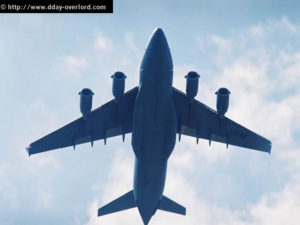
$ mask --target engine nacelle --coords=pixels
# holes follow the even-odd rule
[[[220,88],[215,94],[217,95],[217,103],[216,101],[217,113],[221,116],[219,117],[224,117],[224,116],[228,109],[229,105],[229,99],[230,91],[226,88],[222,87],[224,88]]]
[[[198,91],[198,87],[200,75],[197,73],[193,71],[191,71],[185,76],[186,80],[186,93],[188,97],[192,99],[196,96]]]
[[[87,119],[90,112],[91,112],[92,106],[92,99],[94,94],[91,89],[85,88],[80,92],[79,91],[80,99],[80,110],[83,116],[83,119]]]
[[[113,79],[112,92],[114,97],[117,102],[119,98],[123,96],[125,88],[125,79],[127,78],[125,74],[121,72],[116,72],[115,74],[110,77]]]

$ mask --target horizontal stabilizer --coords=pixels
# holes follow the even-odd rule
[[[174,213],[184,215],[186,215],[186,211],[185,207],[184,207],[168,198],[164,196],[162,198],[159,206],[158,209]]]
[[[98,209],[98,216],[102,216],[108,214],[109,214],[136,207],[137,206],[135,201],[133,191],[131,191],[129,192],[115,200],[102,207]]]

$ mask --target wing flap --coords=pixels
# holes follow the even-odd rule
[[[246,128],[226,117],[220,118],[216,111],[212,109],[200,102],[196,100],[191,101],[184,93],[174,88],[173,89],[173,94],[175,106],[177,112],[178,122],[178,133],[198,138],[206,139],[210,141],[214,141],[224,143],[227,145],[233,145],[246,148],[262,151],[270,153],[272,145],[270,141],[265,138]]]
[[[131,132],[132,128],[132,114],[138,89],[137,87],[123,94],[125,95],[117,102],[112,100],[100,107],[92,111],[85,121],[82,117],[70,123],[32,143],[30,145],[27,149],[29,155],[51,150],[67,147],[94,141],[125,134]]]

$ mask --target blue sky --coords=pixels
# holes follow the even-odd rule
[[[165,194],[186,206],[188,215],[183,217],[158,211],[150,224],[205,224],[270,225],[282,224],[295,225],[300,223],[300,141],[299,103],[300,99],[300,1],[239,1],[235,0],[215,1],[200,0],[154,1],[115,1],[113,14],[9,15],[0,15],[0,93],[2,97],[0,111],[2,146],[0,161],[0,224],[78,224],[89,225],[142,224],[138,212],[134,209],[100,218],[96,218],[97,208],[132,189],[134,156],[130,144],[130,134],[123,145],[120,137],[109,139],[106,147],[102,141],[96,142],[93,149],[88,144],[77,146],[76,151],[68,148],[28,157],[24,148],[31,142],[80,116],[78,92],[85,87],[91,88],[95,94],[93,104],[96,108],[112,98],[110,75],[119,70],[127,73],[126,90],[138,85],[138,70],[145,47],[154,28],[162,26],[168,40],[174,63],[174,86],[185,91],[184,75],[191,70],[196,70],[201,76],[197,99],[214,108],[215,104],[215,91],[222,86],[229,88],[232,94],[228,116],[272,140],[273,146],[271,155],[230,146],[228,151],[224,145],[213,143],[209,149],[207,141],[202,140],[197,147],[194,139],[186,137],[177,145],[170,160]]]

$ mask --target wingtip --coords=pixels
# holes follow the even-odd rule
[[[271,140],[270,142],[269,155],[271,154],[272,144]]]
[[[29,158],[31,155],[30,150],[31,146],[29,145],[30,146],[26,147],[26,151],[27,151]]]

